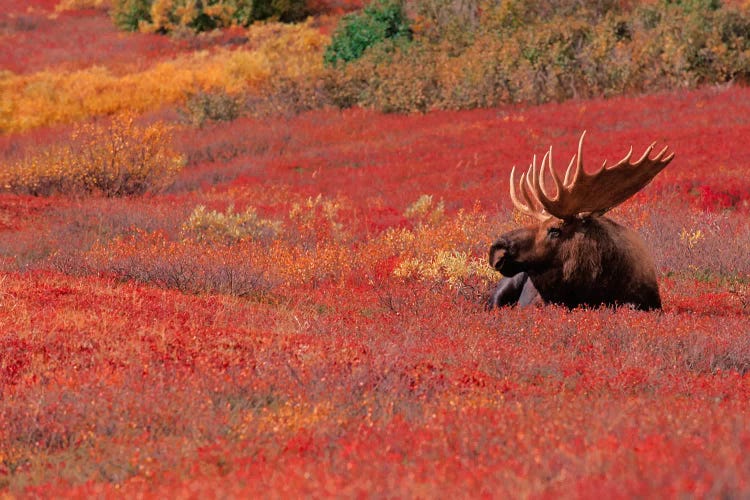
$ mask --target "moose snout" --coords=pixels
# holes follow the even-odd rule
[[[507,259],[511,259],[514,257],[515,253],[514,245],[504,238],[501,238],[490,247],[489,256],[489,260],[490,266],[499,271]]]

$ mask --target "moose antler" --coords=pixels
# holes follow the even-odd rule
[[[534,155],[532,162],[527,172],[521,174],[519,186],[525,202],[521,202],[517,197],[515,189],[515,182],[514,178],[515,170],[515,166],[512,168],[510,176],[510,195],[515,207],[523,213],[543,221],[552,217],[541,204],[534,188],[538,181],[537,177],[536,155]]]
[[[656,143],[652,143],[638,160],[631,164],[632,146],[626,156],[612,167],[606,167],[606,160],[598,172],[590,174],[583,170],[582,146],[586,131],[580,137],[577,155],[573,156],[562,181],[552,166],[552,148],[545,154],[538,169],[535,155],[528,171],[521,175],[519,186],[525,202],[521,202],[516,195],[514,178],[515,166],[511,172],[510,181],[510,194],[516,208],[522,212],[543,220],[553,216],[560,219],[565,219],[581,214],[602,214],[628,199],[648,184],[674,157],[674,153],[665,156],[668,146],[664,148],[652,158],[648,158]],[[557,192],[554,197],[550,196],[544,185],[545,170],[549,171]]]

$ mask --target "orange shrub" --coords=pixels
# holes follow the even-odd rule
[[[38,195],[48,195],[55,192],[70,193],[86,193],[99,192],[107,196],[141,194],[147,191],[157,191],[169,184],[183,165],[183,158],[172,147],[172,127],[160,122],[145,126],[136,124],[132,115],[116,117],[110,124],[86,124],[75,128],[69,142],[49,148],[39,153],[30,155],[0,170],[0,187],[8,191]]]
[[[126,111],[141,112],[172,104],[185,102],[196,90],[211,90],[222,89],[230,95],[262,95],[273,94],[275,85],[290,80],[296,82],[302,87],[319,79],[322,72],[322,52],[329,38],[307,22],[296,25],[286,25],[275,23],[251,27],[248,31],[249,49],[234,50],[220,49],[213,52],[201,51],[177,57],[173,61],[162,62],[141,72],[118,75],[101,66],[73,72],[59,72],[45,71],[28,75],[18,75],[8,72],[0,73],[0,92],[5,97],[0,105],[0,131],[21,131],[56,123],[77,121],[92,116],[105,115]]]
[[[97,9],[106,10],[111,8],[111,0],[61,0],[55,7],[55,12],[60,12],[76,10],[91,9]]]

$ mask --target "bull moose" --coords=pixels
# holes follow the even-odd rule
[[[560,304],[568,307],[627,306],[644,310],[661,309],[661,301],[654,263],[642,239],[633,231],[604,216],[606,212],[628,199],[648,184],[674,157],[674,153],[667,154],[668,146],[650,159],[655,143],[651,144],[637,161],[631,163],[632,147],[624,158],[609,168],[605,163],[597,173],[584,172],[582,152],[585,130],[579,140],[577,153],[571,160],[563,180],[552,166],[552,147],[544,156],[538,168],[535,155],[529,169],[521,175],[518,185],[522,199],[517,195],[514,177],[515,166],[510,173],[510,195],[514,205],[520,212],[538,219],[540,223],[503,234],[489,249],[489,264],[504,276],[489,299],[488,307],[518,304],[524,306],[534,303]],[[552,197],[545,186],[546,171],[551,177],[557,192]]]

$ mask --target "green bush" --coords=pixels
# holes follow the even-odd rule
[[[395,41],[411,40],[412,34],[408,19],[404,10],[404,6],[402,0],[377,0],[370,4],[360,13],[349,14],[343,17],[336,29],[331,42],[324,55],[324,61],[329,65],[335,65],[340,61],[344,63],[358,59],[369,48],[389,39]]]

